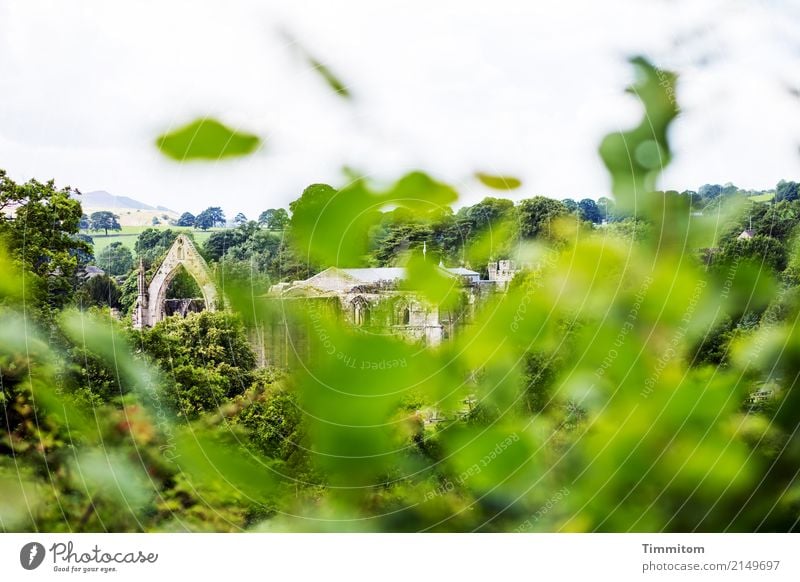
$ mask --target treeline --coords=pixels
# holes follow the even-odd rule
[[[604,228],[610,234],[639,240],[653,235],[651,224],[640,216],[620,211],[612,198],[555,200],[541,195],[517,201],[496,197],[488,197],[473,205],[454,210],[448,203],[422,213],[402,206],[389,210],[376,210],[368,237],[360,246],[362,252],[343,262],[340,256],[327,263],[312,254],[303,253],[305,217],[313,218],[338,197],[351,195],[326,185],[312,185],[290,205],[291,215],[284,209],[270,209],[262,213],[257,221],[250,221],[242,214],[237,215],[234,227],[213,232],[199,248],[205,259],[226,277],[246,278],[262,289],[279,281],[305,278],[332,264],[344,267],[373,266],[396,266],[404,263],[411,253],[425,251],[431,260],[449,265],[463,265],[485,274],[487,261],[513,257],[519,244],[527,240],[538,240],[551,244],[559,244],[564,232],[558,225],[571,220],[575,228],[590,229]],[[780,272],[787,268],[789,237],[798,220],[797,182],[780,181],[778,198],[757,202],[753,198],[773,191],[745,191],[733,185],[704,185],[697,191],[672,192],[686,207],[686,213],[715,212],[722,200],[740,199],[748,207],[735,223],[723,224],[715,247],[703,251],[706,262],[725,263],[732,254],[764,258],[766,264]],[[120,243],[114,243],[102,251],[95,262],[113,277],[128,276],[118,291],[113,289],[115,282],[102,279],[91,283],[94,304],[102,304],[103,295],[118,300],[111,304],[129,312],[135,300],[136,279],[131,270],[141,258],[150,276],[177,235],[178,230],[145,229],[138,237],[133,254]],[[450,189],[418,171],[400,179],[390,190],[403,190],[409,182],[424,188]],[[182,273],[175,280],[176,291],[192,289],[191,277]],[[736,236],[752,227],[753,239],[738,240]],[[212,209],[217,225],[225,222],[221,209]],[[180,226],[198,225],[194,217],[187,216]],[[376,194],[367,183],[356,185],[371,196]],[[491,242],[477,244],[484,239]]]
[[[209,207],[195,216],[189,212],[184,212],[175,223],[175,226],[186,227],[192,227],[204,230],[216,227],[224,227],[227,223],[225,215],[221,207]],[[279,231],[284,229],[289,220],[287,210],[280,208],[276,209],[272,208],[263,211],[255,222],[260,226],[272,230]],[[248,218],[242,213],[237,213],[233,220],[233,226],[243,226],[249,222]]]
[[[618,210],[612,198],[555,200],[542,195],[518,201],[492,196],[454,211],[448,201],[456,199],[450,187],[420,173],[411,173],[390,187],[390,196],[430,195],[448,200],[422,212],[402,206],[389,210],[376,209],[367,240],[359,242],[360,253],[334,263],[343,267],[401,265],[412,252],[426,251],[432,260],[450,265],[464,265],[484,273],[488,260],[511,257],[520,241],[537,239],[558,245],[558,224],[568,219],[581,228],[605,228],[611,233],[635,239],[653,235],[647,220]],[[79,304],[117,307],[129,313],[136,296],[135,269],[141,260],[150,276],[179,232],[161,228],[145,229],[138,237],[133,251],[116,241],[93,257],[90,237],[80,233],[81,229],[119,228],[113,213],[103,212],[87,217],[81,211],[79,200],[70,197],[70,188],[57,189],[53,182],[16,184],[2,171],[0,207],[5,210],[0,228],[7,249],[33,276],[29,290],[42,296],[42,303],[58,308],[78,300]],[[330,265],[311,253],[304,253],[303,245],[308,244],[305,221],[334,200],[357,193],[365,197],[378,195],[372,186],[362,182],[355,185],[360,190],[338,191],[326,185],[312,185],[290,205],[291,215],[284,209],[267,209],[253,222],[240,213],[234,221],[238,226],[213,232],[198,249],[221,275],[247,278],[265,288],[278,281],[304,278]],[[673,194],[687,203],[689,212],[713,212],[721,200],[741,199],[747,206],[735,222],[722,225],[716,245],[704,251],[705,261],[726,264],[732,256],[758,257],[786,278],[799,278],[797,266],[789,262],[790,238],[800,215],[800,189],[797,182],[782,180],[773,191],[747,191],[732,185],[710,185]],[[185,212],[177,225],[204,228],[226,224],[221,207],[210,207],[195,217]],[[175,292],[194,292],[194,282],[188,274],[181,273],[175,282]],[[106,275],[86,277],[86,266],[99,265]],[[771,200],[756,202],[751,197],[775,193]],[[738,239],[740,232],[752,230],[752,238]],[[475,244],[483,239],[491,239],[491,244]]]

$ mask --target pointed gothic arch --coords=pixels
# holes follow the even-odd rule
[[[146,284],[143,267],[140,262],[138,297],[133,319],[134,328],[152,327],[166,316],[165,307],[166,294],[170,284],[181,266],[195,279],[202,293],[206,310],[215,311],[218,303],[218,294],[208,266],[191,241],[186,235],[180,234],[176,239],[149,283]]]
[[[356,326],[360,327],[369,326],[371,317],[371,310],[369,302],[364,297],[359,295],[351,301],[353,322]]]
[[[403,296],[393,302],[392,306],[391,321],[393,325],[405,326],[410,324],[411,310],[411,303],[407,297]]]

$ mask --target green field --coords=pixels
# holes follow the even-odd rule
[[[751,200],[755,202],[766,202],[771,201],[774,197],[774,193],[764,193],[766,194],[762,194],[755,196],[750,197],[750,201]]]
[[[91,232],[85,233],[92,237],[94,244],[94,252],[95,256],[105,248],[115,242],[120,242],[134,252],[134,247],[139,234],[147,228],[155,228],[161,230],[171,229],[176,231],[192,233],[195,242],[200,246],[214,231],[225,230],[220,228],[211,229],[204,231],[195,229],[188,227],[180,227],[158,226],[153,227],[141,226],[123,226],[121,231],[110,232],[106,235],[102,232]]]

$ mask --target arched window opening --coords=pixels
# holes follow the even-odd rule
[[[359,327],[369,326],[370,320],[370,310],[368,302],[364,298],[359,296],[354,299],[352,304],[353,306],[353,320],[355,325]]]
[[[184,317],[189,313],[200,312],[207,308],[206,307],[202,291],[194,277],[187,271],[183,265],[179,265],[176,269],[175,273],[168,285],[165,293],[164,312],[165,316],[178,315]]]

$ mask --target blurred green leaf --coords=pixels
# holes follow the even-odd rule
[[[256,135],[232,129],[212,118],[200,118],[182,127],[159,136],[156,141],[156,145],[165,156],[180,162],[195,160],[218,160],[226,158],[246,156],[257,150],[261,143],[261,139]]]
[[[434,262],[427,260],[420,255],[412,255],[406,264],[407,278],[403,283],[404,288],[419,294],[434,306],[443,310],[455,307],[461,298],[462,290],[461,280],[440,268]]]
[[[671,157],[667,134],[669,126],[679,111],[675,93],[676,74],[660,70],[640,56],[631,60],[637,71],[637,81],[627,91],[640,100],[645,109],[644,119],[636,128],[623,133],[610,134],[603,140],[599,152],[611,175],[613,191],[618,207],[630,212],[640,212],[650,205],[646,196],[656,190],[656,179],[663,169],[670,163]]]
[[[382,211],[392,207],[407,208],[422,215],[435,212],[456,199],[456,193],[450,186],[436,181],[421,172],[411,172],[385,190],[376,190],[364,180],[356,180],[337,190],[327,184],[314,184],[305,189],[301,197],[290,205],[292,212],[290,233],[292,244],[299,256],[319,265],[347,267],[367,266],[371,230],[378,225],[382,217]]]
[[[120,509],[135,512],[147,504],[155,494],[154,488],[155,484],[149,478],[145,467],[141,466],[141,459],[137,459],[137,464],[119,450],[111,450],[105,448],[85,449],[77,454],[72,463],[71,481],[74,488],[85,491],[87,497],[97,502],[101,500],[113,503]]]
[[[482,172],[476,172],[475,176],[481,183],[490,188],[500,190],[513,190],[519,188],[522,184],[521,180],[512,176],[496,175],[489,174]]]
[[[337,95],[345,99],[351,99],[352,95],[350,90],[346,84],[325,64],[317,58],[288,31],[282,30],[280,34],[291,48],[319,75],[330,89]]]
[[[277,472],[271,468],[273,462],[253,452],[243,449],[243,445],[232,434],[219,431],[200,430],[187,427],[177,431],[175,463],[191,482],[203,488],[221,492],[229,498],[245,497],[257,503],[265,503],[271,500],[275,492],[278,481]]]
[[[116,373],[120,392],[136,391],[153,411],[158,410],[160,414],[167,414],[161,401],[161,388],[160,379],[155,368],[133,357],[134,351],[127,339],[118,328],[119,324],[110,317],[102,317],[89,313],[76,310],[64,310],[61,315],[61,325],[65,334],[73,341],[98,357],[112,370]]]
[[[348,99],[352,97],[351,93],[342,81],[325,65],[309,54],[307,57],[309,63],[312,67],[324,80],[331,89],[338,95],[344,98]]]
[[[18,462],[13,464],[5,462],[5,459],[0,459],[0,532],[29,531],[35,522],[34,517],[43,501],[43,496],[39,486],[35,483],[29,470]]]

